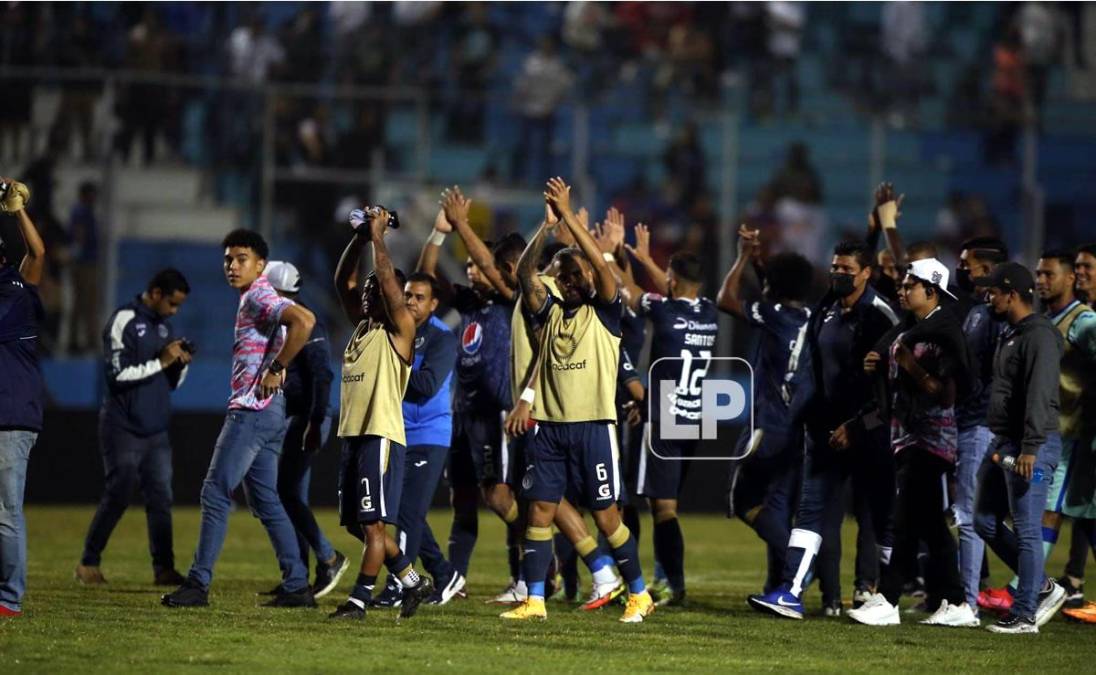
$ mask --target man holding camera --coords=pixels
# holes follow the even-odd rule
[[[100,570],[101,557],[112,532],[128,506],[135,487],[139,486],[145,501],[154,583],[158,585],[180,585],[184,580],[174,567],[171,509],[172,501],[172,451],[167,430],[170,418],[170,393],[182,384],[195,349],[189,341],[175,338],[169,319],[179,311],[190,290],[187,280],[178,270],[169,268],[156,273],[142,294],[118,308],[109,319],[102,334],[107,388],[99,418],[100,445],[105,471],[106,489],[89,527],[81,560],[75,571],[75,578],[85,585],[98,585],[107,582]]]

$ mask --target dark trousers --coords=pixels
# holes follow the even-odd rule
[[[448,446],[416,445],[407,447],[403,493],[398,519],[398,540],[401,549],[411,561],[421,556],[425,570],[440,584],[446,583],[452,575],[453,567],[445,558],[427,521],[427,514],[445,468],[449,450]]]
[[[172,452],[167,431],[142,438],[100,419],[99,435],[105,473],[105,491],[87,532],[81,564],[91,566],[99,566],[102,554],[115,527],[127,508],[138,485],[144,498],[152,562],[155,569],[174,569],[174,560],[171,510],[172,502]]]
[[[334,549],[321,530],[309,506],[309,496],[311,477],[311,463],[316,453],[303,451],[303,437],[308,424],[307,416],[290,416],[279,464],[277,484],[278,495],[296,532],[302,562],[307,569],[310,550],[316,553],[318,563],[331,560],[334,556]],[[327,417],[322,424],[321,448],[327,443],[332,418]]]
[[[953,604],[965,603],[965,595],[959,569],[957,544],[949,529],[946,516],[947,501],[946,476],[952,466],[941,457],[916,447],[904,449],[897,457],[897,491],[893,523],[894,545],[890,564],[884,567],[879,590],[891,604],[897,605],[902,593],[902,588],[911,570],[917,570],[917,558],[922,540],[927,545],[929,553],[928,559],[926,585],[933,590],[933,603],[943,599]]]

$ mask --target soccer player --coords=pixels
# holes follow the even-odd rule
[[[621,622],[639,623],[655,609],[644,582],[635,540],[622,522],[616,504],[619,495],[620,477],[615,440],[615,391],[619,358],[620,297],[617,282],[589,232],[580,224],[570,206],[570,188],[559,177],[549,181],[545,199],[580,247],[562,250],[555,258],[560,297],[551,296],[535,271],[545,236],[537,236],[520,258],[518,269],[523,306],[542,328],[541,359],[537,391],[543,405],[537,417],[538,427],[528,449],[528,465],[522,488],[530,503],[522,562],[529,596],[521,605],[501,615],[505,619],[545,618],[545,577],[551,561],[551,522],[568,486],[575,488],[586,501],[601,532],[606,535],[616,562],[629,588],[629,598]]]
[[[330,430],[329,397],[333,376],[327,330],[323,323],[317,319],[310,337],[299,356],[289,365],[283,390],[289,422],[279,463],[278,478],[278,494],[296,531],[302,561],[307,568],[310,550],[316,554],[316,570],[311,592],[315,598],[323,597],[333,590],[349,566],[349,560],[333,547],[317,523],[308,503],[311,478],[311,464],[316,455],[326,444]],[[304,307],[299,298],[302,277],[295,266],[288,262],[270,261],[263,272],[278,294]],[[280,589],[276,587],[268,595],[277,595]]]
[[[232,492],[243,482],[249,505],[268,533],[282,572],[282,592],[265,605],[275,607],[315,607],[315,602],[308,584],[307,569],[302,562],[294,528],[277,494],[278,461],[286,431],[285,398],[282,392],[286,369],[308,341],[316,320],[309,310],[279,296],[263,273],[269,253],[267,243],[257,232],[241,229],[232,231],[225,237],[223,267],[227,283],[241,294],[236,319],[230,397],[226,419],[215,446],[201,494],[201,523],[194,561],[187,578],[177,590],[162,597],[162,604],[169,607],[206,606],[215,564],[225,541]]]
[[[749,603],[756,610],[794,619],[803,619],[802,594],[825,536],[839,536],[843,510],[835,507],[846,479],[851,473],[855,489],[863,490],[868,501],[881,564],[886,564],[890,555],[890,517],[893,501],[894,463],[882,420],[870,405],[873,395],[872,384],[863,370],[863,359],[884,333],[897,323],[897,315],[869,284],[873,259],[864,243],[844,241],[835,247],[831,265],[829,292],[811,313],[806,335],[810,379],[797,389],[792,408],[802,405],[805,423],[805,449],[800,501],[793,530],[788,541],[781,585],[765,594],[750,596]],[[888,208],[898,209],[893,201]]]
[[[172,450],[168,433],[170,417],[170,394],[183,383],[192,355],[184,341],[175,337],[169,319],[176,315],[190,291],[189,283],[177,269],[164,269],[154,276],[143,293],[123,305],[112,314],[102,334],[107,390],[100,412],[100,443],[106,480],[105,492],[88,529],[82,557],[75,571],[75,578],[88,586],[106,583],[100,568],[101,557],[112,532],[127,508],[133,492],[139,486],[144,497],[155,585],[179,586],[185,579],[175,569],[172,527]]]
[[[849,610],[849,617],[862,624],[879,626],[900,624],[898,604],[904,584],[916,568],[920,542],[926,542],[933,600],[940,598],[939,606],[923,624],[956,627],[979,626],[979,621],[971,605],[966,602],[959,571],[957,545],[950,532],[942,504],[946,503],[947,477],[956,460],[958,435],[953,412],[956,400],[966,392],[968,375],[965,341],[957,313],[945,309],[945,302],[956,302],[947,289],[949,273],[943,264],[933,258],[911,261],[899,290],[900,305],[908,312],[906,320],[889,332],[863,362],[866,373],[885,371],[891,432],[891,447],[896,456],[897,486],[894,519],[894,548],[891,562],[884,567],[878,591],[860,607]]]
[[[802,435],[796,432],[790,405],[799,381],[797,376],[810,310],[804,305],[814,272],[813,266],[803,256],[793,253],[777,254],[764,263],[762,300],[748,303],[741,299],[742,278],[751,259],[759,256],[758,232],[744,227],[739,229],[738,256],[725,278],[717,299],[717,308],[756,327],[760,332],[752,363],[754,370],[754,435],[742,434],[734,453],[736,460],[732,462],[729,501],[731,512],[751,527],[766,544],[768,569],[764,591],[769,592],[780,584],[800,475]]]
[[[437,284],[432,276],[415,272],[407,280],[404,290],[407,307],[416,324],[414,359],[402,407],[407,444],[406,468],[397,527],[397,538],[403,551],[411,562],[421,556],[424,567],[432,575],[435,589],[428,603],[442,605],[464,590],[465,579],[443,556],[427,520],[427,514],[447,462],[452,433],[451,382],[457,355],[457,338],[446,324],[434,315],[438,305]],[[384,591],[374,601],[374,605],[398,607],[402,602],[402,585],[394,575],[389,575]]]
[[[26,589],[27,554],[25,520],[22,508],[29,456],[42,427],[45,390],[37,350],[38,331],[45,314],[38,292],[45,266],[45,246],[25,207],[31,194],[24,184],[2,177],[7,191],[0,196],[0,211],[15,216],[26,252],[16,267],[0,237],[0,373],[0,457],[0,599],[0,617],[17,617],[22,615],[22,598]]]
[[[335,284],[344,312],[355,328],[343,355],[339,436],[344,439],[340,462],[339,490],[341,522],[350,533],[365,542],[359,575],[348,600],[337,608],[330,618],[364,619],[382,562],[404,587],[399,617],[411,617],[433,589],[430,579],[418,575],[412,564],[386,528],[386,524],[397,524],[404,478],[406,437],[401,407],[414,359],[415,321],[406,304],[401,274],[394,268],[383,239],[388,226],[389,213],[376,206],[368,221],[355,229],[355,235],[342,254],[336,270]],[[373,271],[359,286],[359,267],[362,250],[368,243],[372,244]]]

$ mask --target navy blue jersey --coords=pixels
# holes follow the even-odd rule
[[[45,313],[36,286],[25,281],[15,266],[2,266],[0,270],[0,430],[7,429],[41,430],[45,392],[38,356],[38,332]]]
[[[718,319],[715,304],[707,298],[689,299],[674,299],[646,292],[640,299],[638,313],[651,321],[652,331],[650,396],[669,396],[670,410],[681,423],[699,421],[702,403],[702,382],[707,373],[716,345]],[[651,422],[658,422],[661,405],[657,399],[651,399]],[[676,383],[673,393],[659,392],[660,383],[668,380]]]
[[[646,335],[647,322],[645,318],[625,305],[621,321],[621,351],[627,353],[633,365],[636,365],[643,349]]]
[[[474,411],[484,414],[511,409],[510,358],[510,336],[513,305],[496,295],[485,297],[467,286],[456,286],[453,307],[460,313],[461,321],[458,334],[458,358],[456,366],[456,388],[453,407],[456,412]]]
[[[803,351],[806,326],[810,315],[810,310],[764,301],[749,303],[745,308],[746,321],[760,330],[751,364],[754,372],[754,391],[755,425],[764,429],[783,429],[789,425],[789,406],[799,378],[804,374],[796,367]]]
[[[322,421],[329,413],[330,388],[334,375],[331,366],[331,354],[327,331],[322,321],[318,317],[309,339],[300,352],[288,366],[283,391],[286,401],[286,416],[307,415],[311,420]]]

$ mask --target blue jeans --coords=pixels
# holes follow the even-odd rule
[[[1014,472],[1006,470],[993,462],[991,453],[987,453],[979,470],[975,514],[975,529],[999,558],[1018,575],[1019,581],[1011,612],[1026,619],[1034,617],[1038,603],[1038,595],[1045,578],[1041,523],[1049,486],[1047,482],[1029,482]],[[1061,455],[1061,438],[1054,432],[1039,449],[1036,456],[1035,468],[1040,469],[1048,476],[1052,476]],[[997,435],[991,444],[1001,456],[1018,456],[1020,447],[1011,440]],[[1011,530],[1003,522],[1011,515],[1013,523]]]
[[[315,552],[318,563],[332,560],[335,553],[330,541],[325,537],[309,506],[309,495],[311,475],[311,463],[316,453],[302,451],[304,433],[308,424],[307,416],[294,416],[289,418],[278,471],[278,495],[295,529],[302,563],[307,569],[310,550]],[[331,417],[326,417],[321,428],[321,447],[326,444],[331,426]]]
[[[959,429],[956,474],[955,501],[953,509],[959,533],[960,572],[963,583],[966,600],[972,609],[977,607],[985,543],[975,530],[974,514],[978,472],[989,449],[992,434],[985,425]]]
[[[439,585],[447,583],[453,571],[452,565],[445,559],[426,519],[428,511],[445,467],[450,448],[444,446],[418,445],[407,447],[405,463],[404,486],[398,518],[397,531],[400,548],[412,562],[421,555],[423,565]]]
[[[201,520],[199,540],[188,578],[207,589],[212,579],[213,568],[224,544],[232,492],[242,482],[252,513],[259,518],[266,530],[274,548],[282,574],[282,587],[288,592],[295,592],[307,587],[307,571],[300,556],[295,530],[278,496],[277,483],[279,456],[288,424],[285,414],[284,395],[277,393],[272,403],[263,411],[229,410],[218,438],[201,493]]]
[[[150,549],[154,569],[174,570],[173,536],[171,510],[172,502],[172,452],[167,431],[142,438],[101,420],[99,432],[105,475],[105,491],[87,532],[81,564],[91,566],[99,566],[102,554],[114,529],[129,505],[131,497],[138,485],[144,497]]]
[[[18,430],[0,431],[0,604],[11,611],[21,611],[21,600],[26,588],[27,551],[23,502],[29,456],[38,436],[36,432]]]

